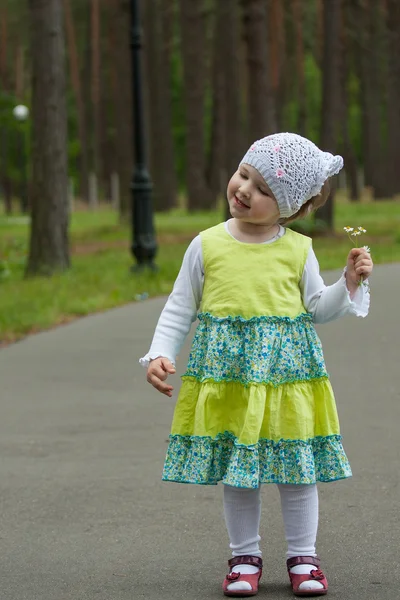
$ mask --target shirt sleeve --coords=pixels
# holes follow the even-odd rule
[[[346,284],[345,269],[339,280],[334,285],[326,286],[321,276],[318,261],[311,246],[306,262],[300,285],[304,305],[307,311],[312,314],[314,323],[326,323],[334,320],[346,315],[354,315],[360,317],[366,317],[369,311],[370,301],[369,285],[367,280],[358,288],[352,299]]]
[[[162,356],[168,358],[174,365],[177,356],[190,330],[192,324],[196,319],[202,296],[204,277],[204,270],[201,241],[198,235],[190,244],[185,254],[180,271],[176,280],[172,291],[160,316],[149,352],[138,361],[143,367],[147,368],[151,360]]]

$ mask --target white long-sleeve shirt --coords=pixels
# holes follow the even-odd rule
[[[160,316],[149,352],[140,361],[141,366],[147,368],[150,361],[161,356],[167,358],[174,364],[193,323],[196,319],[202,296],[204,280],[204,264],[203,260],[201,239],[198,235],[190,244],[185,254],[181,268],[173,289]],[[300,288],[305,309],[312,314],[314,323],[326,323],[348,314],[352,314],[361,317],[367,316],[369,310],[370,298],[368,286],[362,285],[358,288],[352,300],[348,291],[344,272],[336,283],[326,287],[320,274],[318,261],[311,246],[300,283]],[[285,234],[285,229],[281,226],[279,232],[274,238],[263,243],[272,243],[278,238]],[[231,235],[227,221],[225,225],[227,233]]]

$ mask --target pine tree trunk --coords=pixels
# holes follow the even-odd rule
[[[120,172],[117,153],[118,143],[116,128],[117,117],[116,112],[117,108],[115,102],[118,86],[118,79],[116,70],[115,51],[116,40],[115,23],[115,15],[116,13],[115,0],[108,0],[107,6],[108,10],[108,17],[106,21],[107,25],[107,42],[106,53],[108,57],[108,66],[109,70],[108,77],[108,87],[109,85],[108,95],[110,126],[110,134],[108,139],[109,149],[108,160],[110,172],[116,174],[120,177]]]
[[[213,47],[211,72],[212,108],[211,142],[210,147],[207,182],[214,196],[216,199],[221,191],[221,175],[225,169],[226,144],[225,131],[225,112],[223,108],[224,102],[225,77],[224,70],[225,67],[223,55],[224,34],[229,25],[225,22],[224,3],[217,2],[215,10],[212,46]],[[225,6],[230,3],[226,1]]]
[[[398,0],[388,0],[387,5],[388,58],[389,67],[388,80],[388,96],[387,101],[388,113],[388,157],[387,161],[388,169],[388,191],[391,196],[396,195],[400,193],[400,174],[399,170],[400,158],[400,5]]]
[[[12,211],[13,207],[12,208],[13,190],[12,183],[9,178],[4,178],[2,181],[3,190],[4,196],[5,212],[8,216],[12,215]]]
[[[29,0],[30,17],[32,72],[33,175],[32,188],[32,219],[29,256],[27,270],[27,275],[49,274],[69,267],[68,225],[67,131],[66,94],[65,75],[65,46],[63,25],[62,0]]]
[[[91,96],[91,45],[86,42],[91,38],[91,3],[87,0],[84,5],[84,11],[82,16],[84,39],[81,46],[82,50],[81,73],[81,86],[83,101],[84,118],[86,125],[86,143],[85,150],[87,161],[87,178],[83,182],[83,173],[81,176],[82,179],[81,188],[84,193],[82,196],[89,205],[90,199],[89,182],[90,174],[94,171],[92,146],[93,142],[93,114]]]
[[[249,143],[272,133],[277,130],[275,109],[269,70],[268,43],[267,3],[263,0],[243,0],[244,18],[244,33],[247,49],[248,79],[248,105],[249,121],[248,125]]]
[[[64,8],[66,32],[68,47],[70,74],[70,78],[75,97],[77,111],[78,127],[80,146],[79,162],[80,170],[80,195],[87,203],[89,199],[88,187],[89,175],[88,146],[87,125],[81,85],[79,59],[75,29],[75,25],[71,8],[71,0],[64,0]]]
[[[304,25],[303,5],[302,0],[293,0],[293,14],[296,36],[296,49],[297,83],[297,98],[298,110],[297,129],[299,134],[305,136],[307,129],[307,100],[305,80],[304,51],[303,29]]]
[[[342,138],[344,162],[344,166],[347,177],[347,183],[350,193],[350,199],[357,202],[360,198],[357,158],[350,138],[349,127],[349,116],[350,100],[348,90],[350,75],[350,59],[353,55],[353,46],[351,37],[349,35],[352,21],[351,14],[352,7],[348,0],[343,6],[342,17],[341,40],[340,66],[341,80],[340,86],[341,94],[341,104],[340,108],[342,128]]]
[[[24,94],[24,79],[25,69],[24,52],[23,45],[19,39],[16,47],[15,66],[15,95],[17,100],[22,101]]]
[[[151,176],[153,187],[153,204],[156,210],[160,210],[162,202],[162,188],[160,180],[162,177],[161,166],[162,160],[158,146],[159,138],[159,120],[160,116],[159,103],[159,80],[161,73],[160,36],[161,38],[161,18],[159,8],[159,0],[146,0],[143,6],[142,14],[142,18],[144,29],[144,66],[143,71],[145,100],[144,105],[146,112],[145,119],[148,132],[148,151],[149,169]]]
[[[332,0],[324,3],[324,12],[323,16],[324,30],[323,63],[322,115],[321,122],[321,140],[320,144],[322,149],[327,151],[334,152],[336,151],[338,139],[337,132],[339,113],[339,93],[340,77],[339,64],[340,44],[339,40],[340,32],[340,8],[341,0]],[[323,221],[328,231],[333,231],[333,204],[334,194],[333,191],[325,205],[319,209],[317,215],[319,219]]]
[[[290,50],[291,41],[293,37],[289,32],[290,11],[286,5],[279,2],[279,18],[281,22],[280,28],[281,32],[280,53],[280,72],[279,85],[277,99],[277,125],[279,131],[283,131],[288,130],[285,117],[285,110],[291,90],[292,86],[291,78],[287,76],[287,72],[291,72],[295,69],[292,64],[293,59]]]
[[[4,203],[5,211],[7,215],[12,215],[12,196],[10,183],[9,179],[7,175],[8,169],[7,170],[8,144],[8,128],[3,126],[0,130],[0,182],[4,198]]]
[[[221,98],[222,140],[222,148],[223,154],[220,167],[220,185],[221,191],[226,197],[226,190],[229,180],[237,169],[240,161],[247,149],[247,141],[244,134],[243,107],[245,96],[239,92],[245,88],[241,66],[242,45],[237,43],[241,39],[240,14],[240,6],[238,0],[227,0],[218,4],[218,8],[220,12],[219,44],[220,59],[222,66],[222,94]],[[225,210],[226,219],[230,217],[229,206],[226,202]]]
[[[279,58],[280,51],[279,44],[279,39],[281,34],[280,29],[281,22],[279,17],[281,3],[280,0],[269,0],[269,6],[268,33],[267,31],[269,45],[268,50],[268,54],[270,61],[269,72],[270,70],[271,86],[274,95],[276,93],[279,86],[280,71]]]
[[[386,183],[385,162],[383,154],[382,123],[382,116],[381,112],[382,100],[381,89],[382,85],[381,74],[381,47],[379,35],[379,25],[380,9],[379,0],[358,0],[357,23],[356,35],[361,87],[361,102],[363,118],[363,139],[365,184],[373,188],[376,199],[385,197],[385,187]]]
[[[321,67],[323,59],[323,48],[324,42],[323,38],[324,34],[324,0],[316,0],[316,32],[315,53],[315,57],[317,65]]]
[[[271,68],[272,92],[274,100],[276,115],[276,123],[278,130],[282,130],[283,111],[284,107],[285,89],[284,83],[287,78],[285,74],[286,48],[285,19],[284,20],[285,7],[282,0],[270,0],[271,6],[268,33],[270,44],[270,56]]]
[[[13,183],[9,177],[8,162],[8,158],[10,134],[10,129],[7,123],[1,127],[0,134],[0,181],[4,198],[4,205],[6,215],[12,215]],[[11,90],[7,58],[9,49],[8,22],[7,6],[1,8],[0,17],[0,91],[6,92],[10,92]]]
[[[200,0],[193,2],[193,0],[180,0],[181,42],[182,52],[185,99],[186,141],[186,174],[188,201],[188,207],[191,211],[208,209],[213,203],[213,195],[206,182],[206,163],[205,142],[204,109],[206,64],[205,45],[205,17],[204,2]]]
[[[100,70],[101,66],[100,35],[100,0],[91,0],[91,47],[92,51],[91,56],[91,95],[93,114],[93,144],[92,148],[93,162],[93,170],[97,177],[100,178],[101,172],[101,154],[100,150],[101,136],[101,123]]]
[[[224,66],[223,70],[225,79],[224,88],[224,107],[225,115],[224,122],[225,128],[224,132],[226,156],[225,160],[226,172],[225,187],[233,174],[238,168],[239,162],[247,150],[247,141],[244,136],[243,109],[243,97],[238,92],[244,87],[240,67],[240,56],[241,48],[238,42],[240,38],[240,14],[238,0],[227,0],[223,3],[224,9],[223,21],[225,22],[222,53]]]
[[[144,6],[143,14],[145,27],[145,51],[148,99],[148,118],[150,138],[150,153],[151,173],[154,186],[154,205],[157,211],[166,211],[176,204],[177,190],[174,159],[174,149],[172,133],[172,112],[170,79],[171,67],[170,63],[171,27],[170,23],[172,7],[170,1],[152,0],[147,0]]]
[[[174,4],[169,0],[161,0],[161,7],[160,7],[162,23],[161,24],[162,34],[161,71],[160,75],[162,107],[160,118],[161,153],[163,154],[163,181],[164,207],[170,209],[177,205],[178,191],[178,185],[175,162],[175,151],[173,134],[171,68],[172,51],[174,36],[174,29],[175,9]]]
[[[8,20],[7,7],[2,7],[0,15],[0,79],[1,89],[8,90],[9,86],[8,74],[7,69],[7,60],[8,38]]]
[[[12,202],[13,195],[12,182],[8,174],[8,161],[7,159],[8,155],[9,133],[7,126],[0,129],[0,181],[4,198],[4,206],[6,215],[11,215],[13,207]]]
[[[134,163],[133,154],[133,122],[132,77],[132,64],[130,46],[130,7],[129,0],[114,0],[113,5],[112,30],[110,34],[114,41],[111,65],[115,73],[113,80],[113,89],[115,128],[115,152],[117,159],[118,169],[120,180],[120,220],[126,223],[131,213],[132,196],[131,187]]]
[[[105,200],[110,200],[112,193],[112,174],[116,171],[113,164],[114,160],[113,141],[110,134],[113,126],[111,119],[113,99],[112,87],[110,84],[109,70],[104,63],[108,62],[107,48],[108,42],[106,38],[102,43],[102,48],[104,46],[104,55],[103,66],[100,72],[100,135],[99,148],[101,171],[99,176]],[[105,25],[106,27],[106,20],[104,20]]]

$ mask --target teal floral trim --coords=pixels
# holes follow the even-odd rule
[[[304,379],[300,379],[286,380],[284,383],[286,385],[295,385],[300,383],[304,383],[304,381],[310,382],[317,381],[329,380],[328,376],[319,377],[314,378],[305,380]],[[206,378],[207,383],[220,383],[231,382],[236,380],[228,380],[222,377],[220,379]],[[270,381],[266,382],[261,382],[261,384],[275,388],[277,388],[283,385],[282,382],[276,383]],[[244,382],[239,379],[237,381],[245,388],[249,388],[255,382],[251,381],[246,381]],[[186,374],[181,377],[182,380],[190,380],[190,376]],[[201,382],[204,383],[204,380]]]
[[[209,485],[215,485],[220,481],[227,485],[244,488],[255,488],[264,483],[287,484],[313,484],[317,482],[327,482],[352,477],[351,468],[343,448],[340,435],[312,438],[306,441],[300,440],[282,440],[276,442],[262,438],[256,445],[248,446],[238,444],[234,435],[229,431],[212,438],[206,437],[171,435],[163,473],[163,481]]]
[[[206,380],[223,381],[236,381],[245,385],[251,383],[262,383],[276,386],[288,383],[311,380],[328,377],[325,365],[321,343],[314,328],[311,315],[306,313],[292,319],[285,317],[254,317],[247,320],[240,317],[215,317],[208,313],[199,313],[199,320],[192,346],[185,377],[193,377],[202,382]]]
[[[294,318],[283,316],[257,316],[246,319],[239,315],[237,316],[233,316],[229,315],[224,317],[219,317],[215,316],[208,312],[198,313],[198,319],[201,320],[212,319],[213,321],[220,322],[227,321],[232,322],[253,323],[257,322],[284,323],[293,323],[307,321],[312,322],[312,317],[311,313],[303,313]]]

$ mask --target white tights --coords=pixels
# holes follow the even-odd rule
[[[280,493],[283,518],[286,538],[288,545],[287,558],[298,556],[316,556],[316,540],[318,525],[318,493],[316,485],[294,485],[286,484],[277,486]],[[242,489],[224,485],[224,514],[233,556],[248,555],[261,556],[259,529],[261,510],[261,488],[253,489]],[[246,582],[230,584],[238,589],[246,589]],[[303,566],[293,568],[292,572],[306,572]],[[258,568],[249,566],[249,572],[257,572]],[[239,570],[244,573],[243,566]]]

